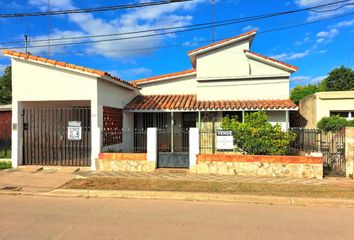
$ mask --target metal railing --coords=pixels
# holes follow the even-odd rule
[[[11,120],[0,120],[0,158],[11,158]]]
[[[132,152],[139,153],[143,153],[147,151],[147,131],[144,129],[136,129],[132,130],[128,129],[129,130],[120,129],[122,130],[116,130],[106,131],[102,132],[102,136],[103,142],[102,152],[125,152],[129,153]]]

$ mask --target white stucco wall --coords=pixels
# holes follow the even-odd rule
[[[288,129],[288,127],[286,119],[286,111],[268,111],[266,112],[269,118],[268,121],[269,122],[274,125],[277,124],[281,125],[281,126],[284,131]]]
[[[226,46],[212,51],[201,54],[196,57],[197,77],[198,78],[223,77],[238,76],[249,75],[249,68],[248,66],[249,62],[247,56],[243,53],[244,49],[249,49],[249,44],[248,39],[244,41],[240,42],[233,45]]]
[[[195,79],[195,74],[194,76],[190,76],[177,78],[173,80],[159,81],[146,84],[140,85],[141,89],[141,94],[147,95],[160,94],[196,94],[197,92],[197,87],[198,83]]]
[[[199,100],[242,100],[246,99],[250,100],[265,99],[289,99],[289,78],[284,78],[276,79],[250,79],[232,80],[222,81],[222,80],[211,82],[202,82],[198,84],[197,91],[197,95]]]

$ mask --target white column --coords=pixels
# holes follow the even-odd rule
[[[98,158],[99,154],[101,151],[102,141],[101,132],[101,128],[103,124],[103,106],[101,105],[96,105],[95,102],[91,101],[91,170],[94,171],[96,170],[96,159]]]
[[[196,165],[197,156],[199,153],[199,129],[197,128],[190,128],[189,131],[189,167]]]
[[[22,160],[22,146],[23,142],[22,133],[22,110],[23,112],[22,104],[16,101],[13,101],[12,106],[12,124],[11,128],[12,130],[11,134],[12,140],[12,147],[11,153],[12,167],[15,168],[23,164]]]
[[[289,110],[287,110],[285,111],[286,117],[286,125],[285,130],[287,131],[288,130],[290,125],[289,124]]]
[[[147,161],[151,161],[156,162],[157,160],[157,128],[147,128]]]

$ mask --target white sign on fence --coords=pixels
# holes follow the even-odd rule
[[[217,133],[217,150],[223,150],[221,151],[230,150],[228,151],[233,150],[233,138],[232,131],[220,130],[218,130]]]
[[[68,140],[81,140],[82,138],[82,131],[81,122],[79,121],[69,121],[68,124]]]

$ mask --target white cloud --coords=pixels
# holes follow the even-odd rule
[[[46,45],[49,43],[47,41],[33,42],[31,41],[35,41],[41,39],[47,39],[49,35],[38,35],[34,37],[29,39],[29,46],[28,50],[31,54],[38,55],[47,54],[48,52],[48,47],[34,47],[37,46],[41,46]],[[51,34],[51,38],[55,39],[58,38],[79,37],[85,35],[83,32],[75,31],[61,31],[58,29],[54,29]],[[50,50],[51,54],[62,53],[68,50],[69,46],[51,46]],[[61,43],[65,44],[66,43],[73,43],[82,41],[78,39],[77,39],[75,40],[63,40],[59,41],[55,40],[51,40],[51,44]]]
[[[294,44],[300,46],[298,45],[302,45],[309,42],[310,41],[310,37],[309,36],[305,36],[304,39],[300,40],[295,42]]]
[[[323,76],[314,76],[316,77],[308,76],[295,76],[290,78],[290,81],[297,84],[314,84],[318,83],[323,80],[323,79],[327,77],[327,75]]]
[[[95,54],[103,55],[107,57],[118,58],[123,58],[141,55],[145,55],[151,53],[157,46],[161,45],[162,41],[168,38],[175,37],[174,35],[164,35],[147,37],[138,37],[146,34],[146,33],[139,34],[134,32],[151,29],[181,26],[191,24],[193,19],[192,15],[185,14],[188,11],[192,11],[197,5],[206,2],[210,2],[207,0],[197,0],[189,2],[184,2],[129,10],[124,14],[117,18],[110,21],[105,19],[99,18],[90,13],[74,14],[67,15],[68,20],[74,23],[80,27],[81,31],[87,35],[117,34],[125,32],[133,32],[132,34],[121,36],[109,37],[112,38],[137,37],[139,38],[125,40],[102,42],[87,45],[86,52],[90,54]],[[54,9],[71,9],[75,8],[72,0],[56,0],[50,5]],[[42,10],[46,10],[47,0],[31,0],[28,2]],[[128,51],[126,50],[135,48],[144,49],[139,51]],[[107,39],[107,37],[102,38],[95,38],[90,40],[98,40]],[[150,35],[158,32],[149,32]]]
[[[206,39],[202,37],[194,37],[191,41],[187,41],[183,43],[183,46],[188,46],[186,47],[193,46],[197,45],[206,41]]]
[[[325,18],[337,15],[348,12],[354,8],[354,5],[347,5],[353,3],[354,3],[354,0],[352,0],[352,1],[335,4],[323,7],[316,9],[316,13],[315,11],[311,11],[308,16],[307,20],[311,21],[316,19]],[[298,6],[303,7],[310,7],[327,4],[335,2],[332,0],[295,0],[295,2]]]
[[[308,49],[302,52],[298,52],[284,53],[279,54],[271,56],[273,58],[279,60],[290,60],[299,59],[307,56],[308,54],[309,56],[310,50]]]
[[[251,25],[248,25],[244,27],[243,26],[242,31],[246,31],[245,32],[247,31],[254,30],[258,31],[259,29],[259,27],[255,27]]]
[[[317,33],[316,36],[317,40],[315,41],[318,43],[326,42],[327,43],[332,41],[334,37],[338,35],[339,33],[340,32],[336,29],[334,28],[332,29],[331,29],[327,31],[322,31]]]
[[[346,27],[353,26],[354,24],[354,19],[351,20],[343,21],[336,24],[335,27],[339,27],[338,28],[342,27]]]
[[[140,76],[144,77],[148,76],[152,74],[152,70],[148,68],[143,67],[139,67],[135,68],[127,69],[115,71],[110,71],[121,78],[125,78],[138,77],[136,76],[142,77]]]

